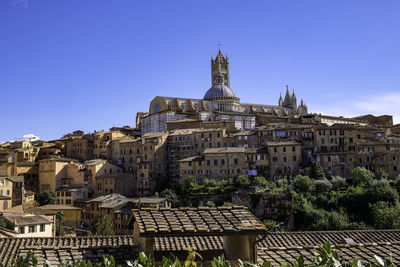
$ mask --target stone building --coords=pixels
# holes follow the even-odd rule
[[[82,185],[85,180],[85,165],[76,160],[65,158],[52,158],[39,161],[39,192],[50,190],[54,192],[58,189],[62,187],[74,185]]]
[[[205,178],[212,179],[225,179],[238,176],[239,175],[263,175],[268,165],[268,159],[266,151],[263,151],[252,148],[238,147],[224,147],[222,148],[209,148],[205,149],[202,156],[196,156],[185,158],[179,161],[180,177],[182,179],[192,176],[196,177],[198,182],[203,182]]]
[[[284,100],[280,97],[277,105],[265,105],[241,103],[240,98],[236,96],[230,86],[229,65],[229,60],[228,56],[224,57],[220,50],[215,59],[211,58],[211,83],[212,87],[207,91],[202,99],[193,99],[174,97],[165,97],[157,96],[151,101],[148,115],[140,116],[140,122],[142,133],[167,131],[167,123],[181,120],[192,119],[203,122],[208,121],[233,121],[236,129],[253,129],[257,124],[256,119],[261,115],[280,118],[296,117],[308,113],[308,109],[303,100],[297,106],[297,99],[294,93],[290,94],[287,86]]]

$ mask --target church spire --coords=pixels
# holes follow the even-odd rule
[[[279,106],[283,106],[283,102],[282,95],[280,92],[280,95],[278,103]]]

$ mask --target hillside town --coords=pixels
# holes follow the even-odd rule
[[[231,88],[229,67],[230,58],[219,50],[215,58],[211,58],[211,88],[206,90],[203,99],[156,96],[149,104],[149,111],[136,114],[136,125],[116,127],[86,133],[78,129],[55,140],[14,140],[0,144],[0,251],[13,250],[1,256],[0,264],[7,265],[20,256],[26,256],[30,250],[55,264],[64,260],[90,259],[94,262],[101,261],[100,254],[109,253],[122,265],[142,251],[159,261],[171,253],[182,258],[187,255],[185,248],[191,248],[201,253],[205,262],[224,253],[227,260],[245,259],[258,264],[268,260],[278,267],[282,261],[296,260],[300,254],[315,251],[318,245],[328,240],[342,253],[370,261],[358,249],[374,251],[378,245],[385,257],[394,249],[399,251],[400,231],[386,228],[398,228],[395,223],[381,226],[378,220],[355,216],[358,207],[345,206],[351,201],[340,202],[345,193],[360,187],[366,195],[375,197],[369,188],[388,188],[394,197],[376,193],[376,201],[365,207],[375,212],[392,206],[373,206],[384,200],[398,209],[397,182],[400,178],[400,124],[394,125],[392,116],[387,114],[376,116],[369,114],[351,118],[313,113],[302,98],[298,102],[295,90],[286,86],[275,104],[242,103]],[[316,212],[307,216],[302,213],[310,202]],[[341,194],[337,203],[331,204],[332,190]],[[330,222],[336,213],[341,217],[336,221],[347,222],[346,226]],[[400,261],[400,253],[395,253],[392,259]],[[347,213],[332,207],[340,204]],[[329,197],[324,207],[322,196]],[[319,229],[321,232],[300,232]],[[368,181],[356,182],[357,177]],[[325,216],[330,221],[322,223]]]

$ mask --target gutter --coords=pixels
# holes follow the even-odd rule
[[[258,243],[264,240],[267,236],[267,234],[264,235],[260,237],[262,238],[256,239],[253,243],[253,252],[254,264],[258,265],[257,264],[257,255],[258,257],[257,248],[257,243]]]

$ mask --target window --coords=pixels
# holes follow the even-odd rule
[[[293,145],[292,150],[293,153],[294,151],[295,153],[296,149]]]
[[[225,160],[223,159],[221,159],[221,165],[225,165]]]
[[[19,233],[24,234],[25,232],[25,228],[26,227],[22,226],[20,227],[19,228]]]
[[[277,136],[281,137],[285,136],[285,131],[278,131],[276,132]]]
[[[297,160],[295,154],[293,157],[293,161],[296,161]]]
[[[214,161],[214,165],[218,165],[218,160],[215,159]]]
[[[325,144],[325,139],[323,138],[321,138],[321,144]]]
[[[277,148],[275,146],[274,150],[275,154],[277,152]]]
[[[234,160],[234,164],[238,164],[238,159],[236,157]]]
[[[283,157],[284,162],[288,161],[287,160],[287,158],[285,157]]]
[[[29,226],[29,231],[27,232],[32,233],[36,232],[36,226],[35,225],[33,226]]]
[[[40,232],[44,232],[45,230],[45,224],[41,224],[40,227]]]
[[[210,160],[207,160],[207,164],[209,167],[210,163]]]
[[[286,152],[286,147],[283,147],[283,152]]]

